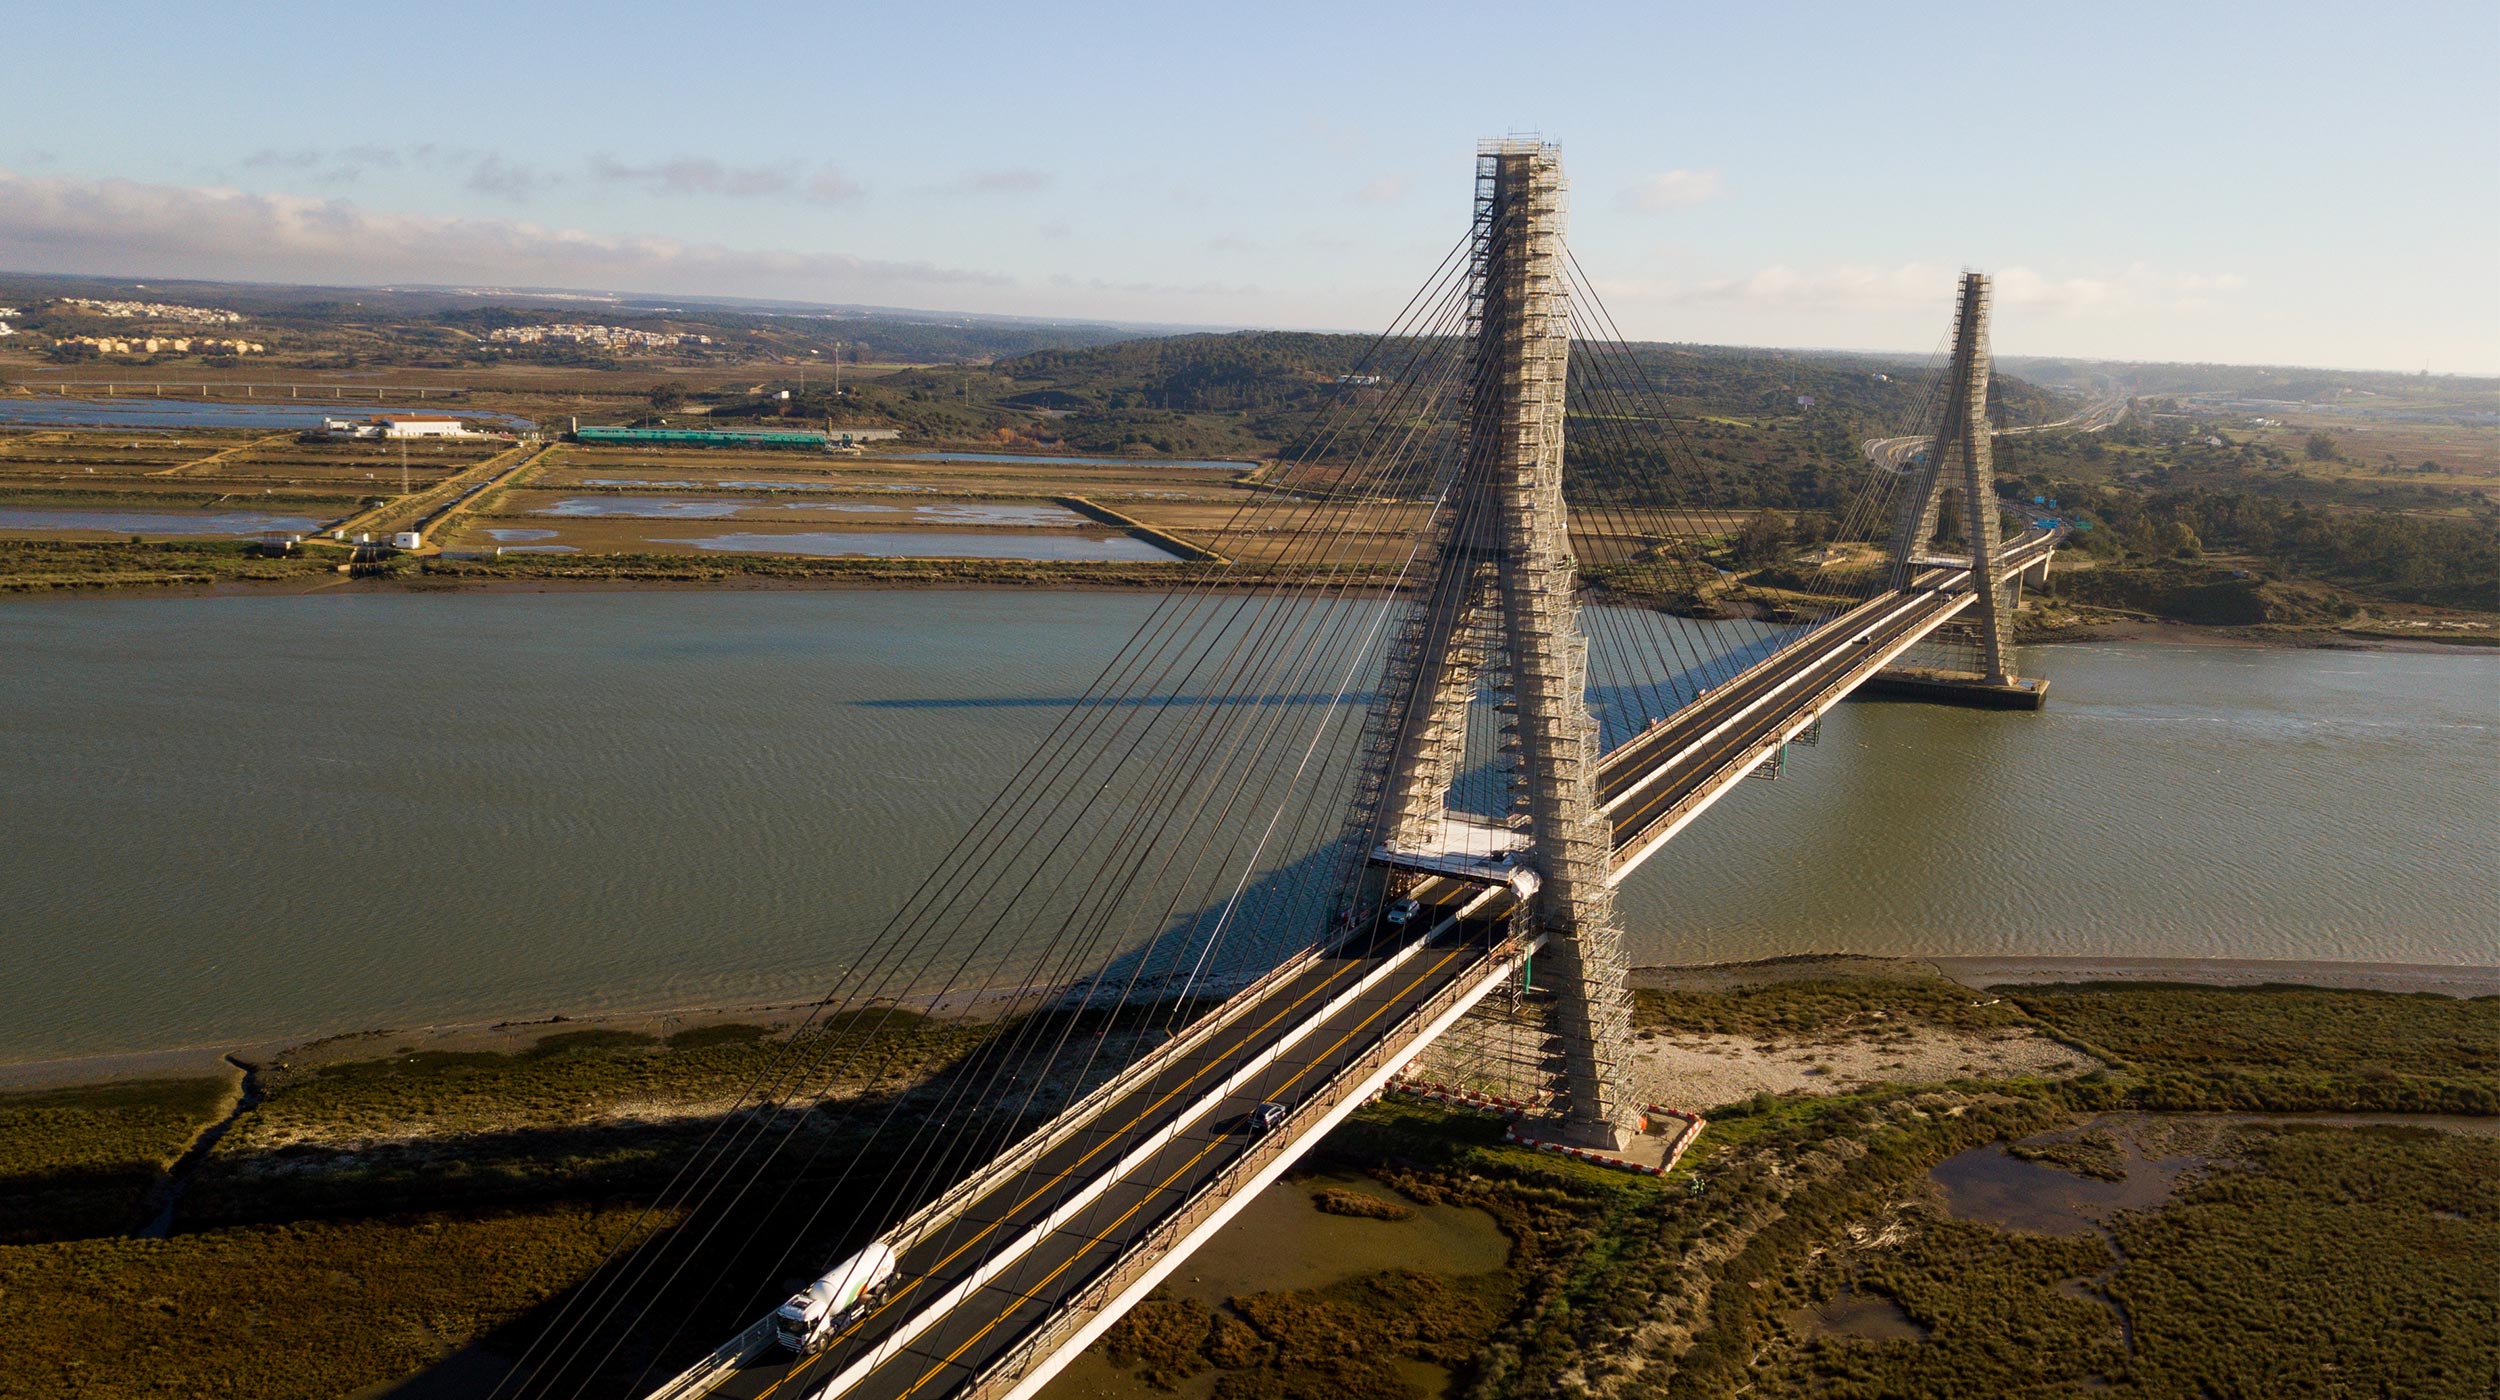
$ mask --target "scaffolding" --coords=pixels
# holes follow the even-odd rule
[[[1993,357],[1988,342],[1990,283],[1985,273],[1965,273],[1959,299],[1943,417],[1917,474],[1915,489],[1904,496],[1897,515],[1891,566],[1894,589],[1909,589],[1917,574],[1938,564],[1969,565],[1975,601],[1969,614],[1974,626],[1957,637],[1939,638],[1930,655],[1951,657],[1958,644],[1970,648],[1972,670],[1993,687],[2011,683],[2006,643],[2011,634],[2012,588],[1998,583],[1994,565],[2000,546],[2001,526],[1993,468],[1992,435],[1986,409]],[[1946,502],[1957,490],[1963,547],[1948,559],[1935,553]],[[1945,469],[1949,460],[1959,463],[1958,480]]]
[[[1611,885],[1612,834],[1596,804],[1601,731],[1588,703],[1588,659],[1561,481],[1571,321],[1563,243],[1567,188],[1554,146],[1514,138],[1479,147],[1468,325],[1474,350],[1461,411],[1460,466],[1438,529],[1436,571],[1391,648],[1371,735],[1373,762],[1362,782],[1374,833],[1392,846],[1415,851],[1448,848],[1455,828],[1483,824],[1451,813],[1451,796],[1468,756],[1471,712],[1492,712],[1497,752],[1489,765],[1506,790],[1499,818],[1539,877],[1533,908],[1520,912],[1549,934],[1542,979],[1550,993],[1544,1046],[1565,1136],[1588,1145],[1615,1149],[1640,1129],[1640,1116],[1629,1088],[1630,1006]]]

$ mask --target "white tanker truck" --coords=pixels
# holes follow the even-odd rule
[[[835,1333],[864,1310],[865,1305],[880,1293],[897,1269],[897,1257],[893,1249],[880,1240],[841,1262],[786,1301],[772,1316],[774,1335],[781,1345],[803,1357],[821,1351]]]

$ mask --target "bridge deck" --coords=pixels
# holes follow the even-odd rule
[[[1717,687],[1606,755],[1599,771],[1599,803],[1612,825],[1616,851],[1613,878],[1618,881],[1776,748],[1913,644],[1970,606],[1969,569],[1936,568],[1920,574],[1908,590],[1888,592],[1822,623],[1810,635]],[[2009,544],[2000,554],[1999,573],[2007,577],[2031,566],[2058,543],[2055,534],[2033,532]]]
[[[1148,1062],[1065,1114],[1031,1146],[986,1168],[927,1213],[888,1235],[901,1254],[894,1282],[871,1310],[816,1357],[794,1361],[755,1329],[655,1395],[655,1400],[717,1395],[741,1400],[1026,1395],[1479,996],[1511,974],[1525,950],[1508,933],[1512,889],[1432,875],[1415,892],[1437,911],[1430,930],[1405,937],[1386,931],[1278,970]],[[1618,879],[1813,717],[1971,603],[1967,571],[1941,567],[1843,614],[1610,753],[1600,769],[1600,802],[1615,827]],[[2019,573],[2056,546],[2057,535],[2036,532],[2008,544],[1999,560],[2002,574]],[[1264,1100],[1287,1106],[1288,1122],[1263,1137],[1245,1130],[1244,1115]]]
[[[816,1357],[798,1361],[774,1347],[671,1394],[765,1397],[956,1395],[1101,1282],[1135,1245],[1166,1229],[1209,1186],[1249,1165],[1288,1161],[1336,1115],[1351,1067],[1401,1064],[1420,1048],[1416,1011],[1449,1000],[1499,958],[1500,918],[1444,919],[1432,932],[1318,958],[1269,988],[1215,1034],[1127,1088],[1031,1163],[988,1182],[961,1210],[903,1251],[894,1284],[873,1310]],[[1261,1101],[1279,1101],[1293,1116],[1263,1139],[1246,1131],[1244,1116]],[[1441,893],[1450,900],[1478,894],[1451,886]]]

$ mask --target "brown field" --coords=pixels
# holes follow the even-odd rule
[[[505,444],[497,442],[409,442],[404,477],[399,445],[362,442],[301,442],[290,432],[255,430],[179,430],[83,429],[0,433],[0,503],[39,508],[168,511],[264,510],[328,520],[346,515],[364,502],[400,495],[403,479],[410,492],[422,492],[485,459]],[[73,539],[120,538],[120,531],[2,531],[10,538]]]
[[[2248,438],[2288,453],[2302,473],[2351,483],[2406,486],[2457,493],[2461,496],[2500,487],[2500,429],[2451,424],[2377,423],[2330,415],[2284,420],[2283,427],[2242,430]],[[2323,431],[2335,439],[2343,461],[2311,462],[2304,457],[2305,442],[2312,431]],[[2437,463],[2440,471],[2422,471],[2424,462]]]
[[[290,362],[303,357],[281,351],[221,369],[188,359],[158,364],[97,362],[61,366],[28,351],[0,352],[0,381],[38,392],[58,392],[58,386],[112,384],[124,393],[160,385],[163,396],[227,400],[292,398],[311,407],[327,401],[345,409],[378,403],[429,405],[439,398],[448,411],[493,409],[528,414],[558,429],[567,410],[611,416],[621,400],[641,400],[657,383],[678,383],[697,393],[785,384],[800,371],[795,363],[632,364],[618,369],[511,364],[323,369]],[[844,363],[844,379],[873,379],[919,365]],[[96,396],[101,389],[71,388],[74,396]],[[806,373],[820,375],[824,366],[811,360]]]
[[[1323,505],[1246,485],[1252,472],[1154,463],[940,461],[906,456],[855,457],[791,451],[562,445],[465,507],[428,544],[462,554],[506,548],[538,553],[718,555],[700,543],[727,534],[751,536],[736,553],[858,554],[906,557],[1158,560],[1203,548],[1254,565],[1393,568],[1407,557],[1428,509],[1419,503],[1362,500]],[[292,433],[237,430],[62,429],[0,434],[0,501],[29,506],[180,510],[267,509],[333,521],[402,495],[401,443],[300,441]],[[495,455],[503,441],[407,443],[405,489],[417,498]],[[1641,543],[1594,519],[1579,540],[1584,560],[1626,559]],[[115,538],[116,532],[16,531],[30,538]],[[631,508],[623,497],[652,498],[632,515],[594,514],[601,504]]]
[[[566,547],[584,553],[700,553],[688,540],[722,534],[961,534],[988,537],[1046,537],[1099,542],[1122,537],[1118,528],[1053,503],[1076,496],[1200,543],[1222,526],[1251,495],[1234,485],[1236,474],[1213,469],[1070,463],[965,463],[835,456],[786,451],[566,446],[535,472],[526,487],[498,493],[439,543],[456,552],[502,546]],[[704,502],[736,502],[733,513],[659,517],[547,514],[563,502],[629,496],[699,509]],[[555,532],[527,537],[512,535],[519,530]]]

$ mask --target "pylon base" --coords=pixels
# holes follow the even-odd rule
[[[1867,680],[1853,693],[1852,698],[1901,700],[2003,710],[2038,710],[2044,708],[2049,682],[2044,678],[2010,677],[2002,681],[1992,681],[1980,673],[1919,667],[1885,669]]]
[[[1548,1120],[1522,1136],[1602,1153],[1621,1155],[1642,1140],[1647,1121],[1632,1126]]]

